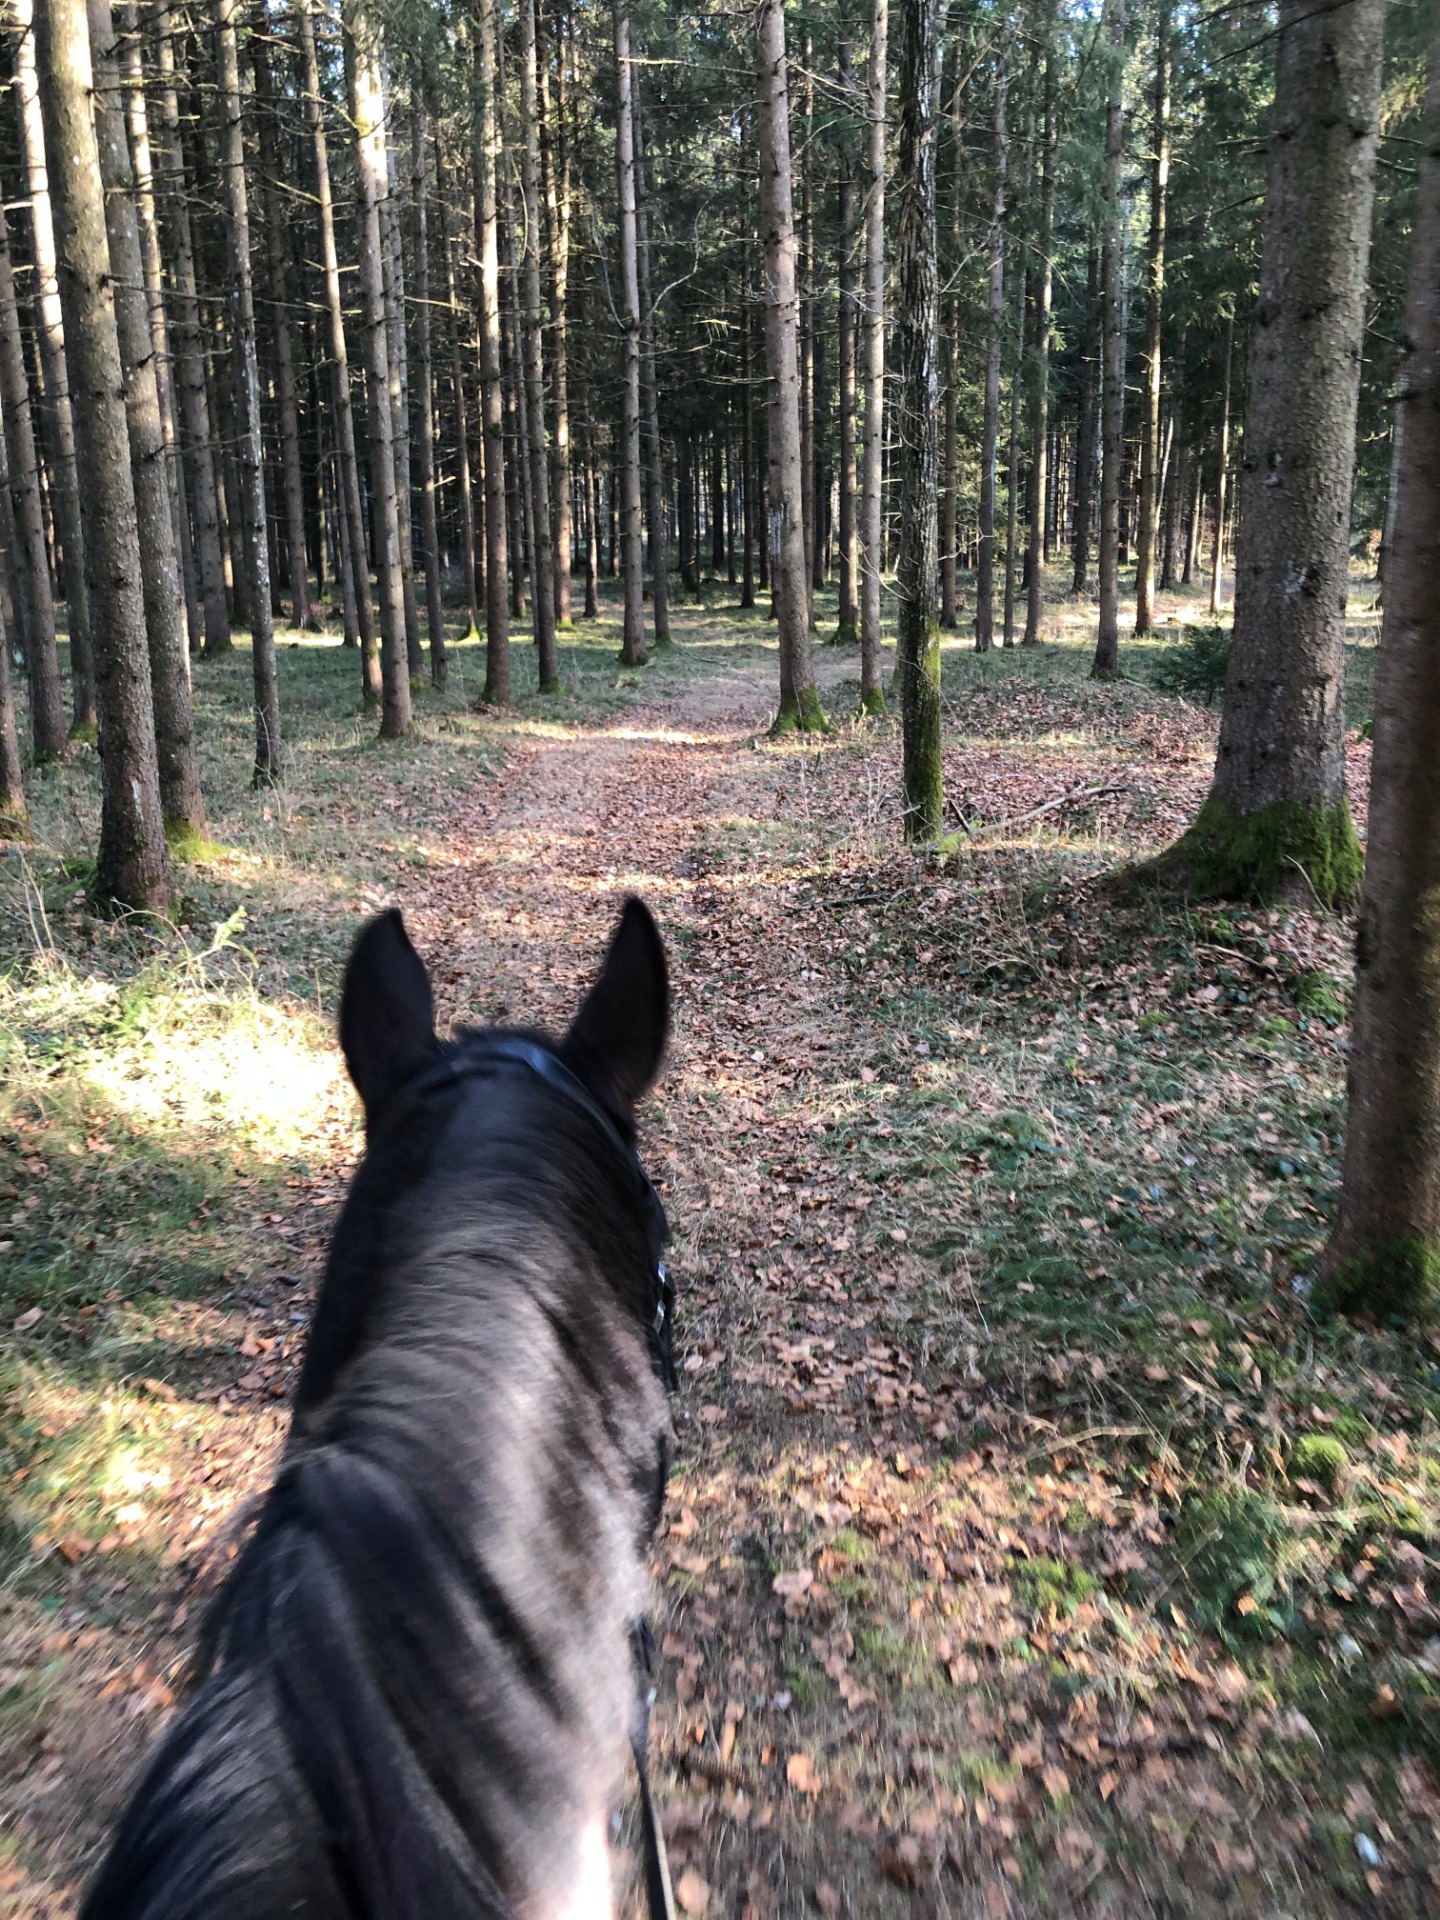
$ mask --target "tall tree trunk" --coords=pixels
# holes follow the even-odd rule
[[[813,134],[813,42],[808,32],[803,38],[798,83],[798,116],[800,123],[799,178],[800,198],[796,251],[798,404],[805,561],[806,630],[813,627],[813,579],[818,505],[814,490],[814,335],[812,180]]]
[[[281,776],[281,738],[270,579],[250,237],[236,27],[239,0],[214,0],[223,113],[221,168],[231,256],[231,315],[238,424],[237,449],[251,633],[256,745],[253,777],[256,786],[275,783]]]
[[[16,618],[27,666],[32,748],[37,763],[63,759],[67,752],[67,730],[60,685],[54,607],[31,405],[4,210],[0,207],[0,410],[3,414],[14,538],[8,543]],[[0,644],[9,645],[8,633]]]
[[[888,0],[873,0],[866,84],[866,137],[865,266],[861,348],[863,407],[860,528],[860,573],[861,709],[873,714],[885,711],[881,671],[881,577],[883,570],[883,497],[885,305],[885,222],[884,218],[888,16]]]
[[[436,201],[440,223],[440,243],[445,264],[451,383],[455,398],[460,531],[468,623],[467,640],[479,636],[480,570],[477,566],[478,534],[472,481],[466,380],[460,345],[461,310],[458,298],[448,219],[448,200],[442,182]],[[482,459],[483,455],[483,408],[482,404]]]
[[[475,148],[475,183],[477,283],[483,434],[483,472],[486,557],[486,674],[483,698],[488,703],[503,705],[510,700],[511,678],[509,643],[509,560],[505,458],[505,403],[500,310],[498,224],[498,172],[502,161],[498,111],[496,49],[496,0],[479,0],[476,16],[474,48],[478,102]]]
[[[740,606],[743,611],[755,607],[756,573],[756,536],[758,481],[754,441],[754,388],[753,307],[747,279],[742,295],[741,333],[743,406],[742,413],[743,561]]]
[[[339,509],[345,532],[344,545],[360,642],[363,705],[372,707],[380,705],[382,693],[356,441],[326,133],[324,124],[312,10],[317,0],[298,0],[306,113],[314,159],[323,274],[329,333],[338,474]]]
[[[550,317],[550,494],[554,550],[553,575],[555,617],[559,625],[568,629],[572,623],[573,535],[571,513],[568,296],[571,210],[571,172],[565,42],[557,36],[553,100],[540,16],[539,21],[539,130],[545,187]]]
[[[1100,250],[1093,245],[1088,249],[1084,318],[1080,347],[1080,389],[1075,454],[1075,473],[1073,491],[1072,562],[1072,593],[1079,595],[1089,590],[1099,383],[1100,324]]]
[[[0,622],[0,839],[28,839],[28,815],[23,785],[22,766],[11,681],[10,654],[10,636]]]
[[[1348,1066],[1348,1121],[1338,1225],[1322,1264],[1322,1287],[1337,1305],[1384,1316],[1432,1312],[1440,1284],[1440,752],[1440,608],[1435,591],[1440,572],[1440,33],[1437,29],[1431,52],[1426,122],[1418,150],[1419,172],[1409,295],[1397,405],[1397,507],[1386,573],[1384,615],[1377,669],[1369,829],[1358,937],[1353,1036]]]
[[[536,11],[539,0],[520,0],[521,49],[520,108],[523,122],[520,161],[524,222],[524,248],[517,292],[520,319],[530,470],[530,498],[533,547],[532,600],[541,693],[559,691],[550,469],[546,445],[540,247],[541,242]]]
[[[899,105],[898,226],[900,403],[897,428],[901,447],[901,533],[897,587],[897,669],[902,709],[904,830],[908,843],[932,842],[941,832],[943,798],[940,709],[940,628],[938,594],[938,310],[936,161],[940,0],[902,0]]]
[[[1008,166],[1008,146],[1005,117],[1008,78],[1002,67],[996,72],[994,100],[994,197],[989,236],[989,269],[987,315],[987,351],[981,444],[975,627],[976,651],[986,652],[993,647],[996,459],[999,425],[1003,315],[1004,311],[1005,201]]]
[[[623,342],[622,398],[623,412],[621,457],[623,472],[622,542],[625,591],[622,660],[630,666],[645,661],[641,517],[640,390],[641,321],[638,260],[638,226],[631,34],[628,0],[614,0],[614,42],[618,91],[617,160]]]
[[[207,835],[195,739],[179,559],[162,424],[157,353],[152,336],[118,57],[120,50],[109,0],[88,0],[94,82],[94,115],[112,268],[117,336],[123,373],[152,692],[158,773],[164,828],[173,853],[193,853],[204,846]]]
[[[1019,470],[1021,406],[1025,367],[1029,269],[1023,258],[1015,288],[1015,347],[1010,396],[1008,438],[1006,457],[1007,488],[1006,538],[1003,595],[1003,645],[1012,648],[1015,640],[1015,598],[1018,549]],[[1025,186],[1028,192],[1030,167],[1027,159]]]
[[[770,550],[779,629],[780,695],[775,731],[824,729],[825,722],[813,676],[808,629],[809,589],[805,550],[801,453],[795,225],[793,216],[789,94],[783,0],[761,0],[756,19],[758,90],[757,125],[762,233],[766,281],[766,354],[769,383]]]
[[[652,298],[649,221],[650,183],[645,162],[639,81],[632,66],[632,92],[637,140],[637,256],[641,327],[641,377],[645,427],[647,512],[652,590],[652,613],[656,648],[671,645],[668,598],[668,545],[664,507],[664,462],[658,407],[657,320]]]
[[[27,189],[31,208],[40,361],[49,405],[43,425],[50,454],[50,478],[61,546],[72,686],[72,729],[77,736],[89,737],[97,725],[96,671],[72,402],[60,290],[57,281],[55,236],[47,161],[47,145],[37,87],[34,0],[11,0],[12,15],[17,29],[15,68]]]
[[[307,560],[298,401],[292,318],[289,231],[282,210],[279,191],[280,165],[276,145],[276,104],[271,83],[267,34],[258,32],[250,42],[257,98],[258,156],[266,234],[268,276],[272,305],[276,409],[278,413],[292,620],[302,631],[312,624]]]
[[[840,155],[838,261],[839,460],[837,533],[838,569],[837,644],[852,645],[858,640],[858,577],[859,555],[856,516],[856,443],[858,292],[858,241],[855,218],[853,135],[846,125]],[[838,50],[838,82],[844,110],[848,115],[855,84],[851,39],[842,30]],[[748,417],[744,468],[747,491],[749,480]]]
[[[1229,895],[1315,898],[1328,905],[1354,897],[1360,878],[1360,855],[1345,794],[1342,692],[1349,522],[1375,164],[1384,0],[1349,0],[1322,13],[1300,0],[1280,0],[1274,121],[1236,543],[1236,609],[1215,775],[1211,793],[1184,846],[1197,885]]]
[[[380,615],[382,698],[381,738],[401,738],[408,732],[411,714],[409,667],[402,577],[389,337],[381,211],[389,187],[379,29],[363,0],[345,0],[344,15],[350,46],[351,115],[359,180],[358,241],[371,484],[371,512]]]
[[[1233,313],[1227,314],[1223,369],[1221,414],[1217,456],[1217,472],[1215,496],[1215,523],[1213,540],[1209,610],[1212,615],[1219,614],[1223,603],[1224,529],[1229,456],[1234,318]]]
[[[160,798],[138,532],[102,184],[92,109],[94,86],[85,0],[45,0],[35,24],[37,68],[55,206],[62,316],[75,401],[76,458],[87,478],[85,539],[92,574],[101,813],[96,882],[97,896],[131,910],[164,913],[170,904],[170,875]]]
[[[231,636],[225,585],[215,447],[207,388],[189,190],[182,150],[170,7],[167,0],[156,0],[155,25],[164,142],[160,150],[170,234],[175,344],[179,369],[179,393],[185,444],[183,452],[195,522],[204,630],[204,653],[211,657],[230,650]]]
[[[594,443],[594,431],[583,390],[580,396],[582,420],[582,450],[586,549],[584,615],[588,620],[598,617],[598,602],[600,519],[598,474]]]
[[[419,393],[421,520],[431,684],[439,691],[445,688],[448,676],[441,583],[440,547],[437,515],[427,166],[428,116],[424,103],[417,98],[412,112],[412,194],[415,216],[416,322]],[[463,397],[457,399],[463,414]]]
[[[156,204],[138,6],[127,0],[119,14],[122,30],[122,59],[137,213],[151,336],[157,358],[158,391],[165,466],[184,601],[189,652],[198,652],[203,644],[203,627],[194,557],[191,550],[184,468],[180,458],[176,415],[177,411],[169,326],[165,307],[164,270]]]
[[[1159,0],[1157,11],[1150,192],[1150,223],[1146,262],[1146,328],[1141,439],[1141,459],[1136,538],[1136,635],[1150,633],[1153,623],[1162,375],[1162,344],[1168,180],[1170,161],[1170,40],[1172,0]]]
[[[1106,123],[1102,249],[1102,325],[1101,516],[1098,564],[1099,614],[1097,642],[1091,677],[1102,680],[1119,677],[1118,588],[1121,478],[1124,456],[1125,341],[1121,201],[1124,129],[1125,0],[1105,0],[1104,8],[1110,67]]]
[[[405,628],[406,671],[413,688],[423,686],[426,676],[424,648],[415,578],[413,523],[409,361],[404,268],[396,145],[392,136],[398,117],[381,34],[377,42],[386,183],[379,202],[382,278],[388,348],[388,382],[392,424],[401,601]]]
[[[1040,215],[1036,269],[1036,299],[1031,358],[1029,405],[1029,436],[1031,452],[1028,501],[1028,564],[1026,620],[1022,645],[1037,645],[1040,640],[1044,609],[1045,567],[1048,556],[1047,530],[1053,489],[1048,464],[1050,433],[1049,404],[1049,362],[1053,282],[1053,243],[1057,138],[1055,52],[1055,2],[1048,0],[1043,12],[1044,64]]]

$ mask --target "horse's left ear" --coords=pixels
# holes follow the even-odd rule
[[[652,915],[638,896],[628,898],[597,977],[560,1047],[562,1058],[606,1106],[627,1122],[633,1117],[633,1107],[653,1084],[663,1059],[669,1028],[669,982],[663,942]]]
[[[391,909],[368,922],[358,935],[347,966],[341,1000],[339,1035],[349,1072],[366,1109],[367,1126],[373,1126],[386,1101],[437,1052],[432,988],[423,962],[410,941],[399,911]]]

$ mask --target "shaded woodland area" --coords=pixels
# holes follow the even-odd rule
[[[62,1913],[104,1797],[118,1762],[84,1745],[83,1699],[126,1672],[113,1712],[164,1708],[217,1539],[272,1455],[329,1204],[356,1142],[325,1053],[340,954],[360,914],[398,897],[434,945],[455,1017],[521,1018],[565,1004],[601,893],[640,887],[677,943],[684,1015],[673,1106],[654,1116],[693,1314],[677,1522],[656,1563],[673,1611],[663,1741],[694,1913],[902,1912],[958,1879],[980,1912],[1158,1912],[1156,1888],[1185,1879],[1196,1911],[1425,1912],[1438,1887],[1440,1369],[1440,19],[1431,1],[785,0],[683,9],[647,0],[7,0],[0,33],[0,980],[0,1265],[19,1358],[0,1369],[18,1497],[3,1553],[20,1678],[0,1699],[0,1890]],[[43,1650],[58,1618],[72,1665],[51,1708]],[[177,1532],[160,1472],[212,1521]],[[155,1640],[127,1667],[115,1636]]]

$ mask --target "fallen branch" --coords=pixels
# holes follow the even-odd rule
[[[1129,792],[1129,785],[1118,784],[1106,786],[1076,788],[1017,815],[1005,817],[991,824],[990,830],[1002,830],[1025,824],[1048,813],[1061,809],[1080,799],[1094,799]]]

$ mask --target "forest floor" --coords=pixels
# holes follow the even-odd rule
[[[279,792],[248,791],[248,655],[196,669],[215,841],[167,927],[96,922],[83,905],[96,773],[86,757],[37,784],[35,844],[0,855],[0,1450],[9,1497],[0,1555],[0,1902],[27,1916],[65,1914],[137,1761],[180,1691],[195,1621],[273,1464],[329,1226],[360,1147],[356,1113],[330,1034],[343,954],[363,913],[398,901],[435,978],[444,1019],[566,1021],[626,890],[648,897],[670,942],[677,994],[674,1048],[642,1137],[675,1227],[681,1369],[678,1460],[656,1558],[659,1786],[683,1911],[742,1920],[821,1915],[1423,1915],[1440,1902],[1440,1352],[1422,1340],[1316,1321],[1305,1297],[1335,1199],[1351,930],[1324,914],[1220,911],[1116,894],[1105,877],[1179,832],[1207,789],[1217,721],[1153,683],[1170,641],[1124,647],[1121,684],[1088,682],[1094,606],[1056,601],[1050,645],[978,658],[958,641],[944,653],[952,845],[928,863],[900,852],[896,727],[854,723],[856,655],[818,649],[830,734],[773,742],[774,635],[721,589],[676,616],[679,645],[640,673],[617,670],[613,621],[566,648],[565,693],[494,717],[470,711],[479,654],[461,647],[447,696],[421,696],[414,740],[383,748],[354,709],[355,656],[313,641],[281,647],[282,695],[294,766]],[[1363,824],[1373,615],[1357,614],[1352,653],[1352,793]]]

